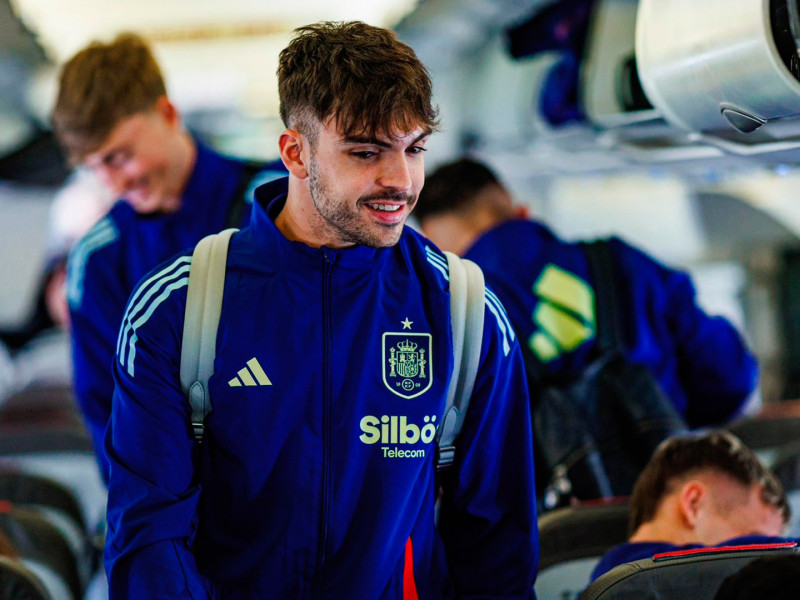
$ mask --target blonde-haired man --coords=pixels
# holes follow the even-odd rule
[[[205,236],[231,225],[242,225],[249,215],[245,195],[261,166],[223,157],[197,141],[184,127],[180,112],[167,95],[164,77],[149,47],[139,35],[122,34],[109,43],[93,42],[74,56],[62,67],[58,95],[52,118],[54,129],[71,162],[93,170],[105,186],[121,199],[71,251],[67,274],[67,291],[70,313],[75,391],[95,447],[103,476],[107,480],[107,463],[102,441],[110,413],[113,388],[111,367],[116,346],[118,329],[129,294],[137,282],[155,266]]]

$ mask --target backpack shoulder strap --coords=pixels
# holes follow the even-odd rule
[[[454,368],[449,387],[443,420],[439,429],[437,442],[438,446],[437,470],[445,469],[453,463],[455,454],[455,440],[459,433],[466,415],[474,385],[480,358],[483,331],[484,313],[484,278],[481,269],[473,262],[459,257],[449,252],[445,252],[447,258],[450,282],[451,322],[454,354]]]
[[[615,269],[610,247],[607,240],[599,240],[584,244],[592,276],[594,281],[595,309],[596,313],[595,317],[598,339],[603,350],[609,352],[623,352],[623,346],[617,298],[615,287],[614,274]]]
[[[203,439],[205,419],[212,410],[207,383],[214,372],[217,332],[222,304],[229,240],[236,229],[228,229],[216,234],[210,235],[202,239],[195,248],[190,269],[181,353],[180,377],[182,390],[188,396],[192,411],[191,422],[195,439],[199,444]]]

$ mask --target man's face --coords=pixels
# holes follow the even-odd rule
[[[102,183],[111,190],[113,194],[128,201],[136,212],[143,214],[172,212],[178,208],[180,195],[186,180],[186,161],[185,150],[181,137],[184,133],[175,114],[164,110],[163,105],[157,105],[153,110],[139,113],[121,120],[99,148],[85,157],[82,164],[95,172]]]
[[[320,126],[316,141],[311,143],[308,165],[308,184],[311,197],[317,215],[312,217],[315,236],[323,246],[339,247],[361,244],[373,247],[387,247],[397,244],[405,222],[414,206],[424,183],[424,152],[429,132],[421,127],[411,132],[395,133],[395,140],[388,135],[372,139],[364,137],[346,137],[337,130],[334,119],[330,119]]]

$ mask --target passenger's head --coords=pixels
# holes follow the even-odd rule
[[[714,545],[729,539],[752,534],[756,535],[779,536],[789,519],[790,513],[785,493],[779,481],[739,439],[727,432],[716,431],[705,434],[681,436],[668,439],[660,445],[637,480],[631,499],[630,531],[635,541],[663,541],[681,544],[694,543]]]
[[[506,220],[520,216],[520,211],[513,207],[511,196],[490,169],[477,161],[466,158],[441,166],[428,176],[425,187],[415,210],[415,215],[425,235],[441,248],[462,255],[483,232]]]
[[[138,213],[167,212],[176,210],[194,160],[194,144],[184,129],[178,111],[168,98],[162,73],[150,49],[143,39],[133,34],[122,34],[109,43],[93,42],[70,59],[61,70],[58,95],[52,117],[55,132],[73,165],[81,164],[94,170],[102,182],[118,197],[125,197]]]
[[[800,584],[800,555],[795,555],[759,558],[749,563],[737,572],[727,577],[722,583],[713,600],[796,600]]]
[[[309,197],[320,220],[317,237],[324,243],[334,245],[364,244],[372,246],[386,246],[394,244],[424,182],[424,162],[422,156],[427,137],[437,127],[437,111],[432,104],[432,87],[428,72],[409,46],[399,41],[393,32],[359,22],[324,22],[299,28],[293,40],[280,54],[278,76],[281,116],[287,129],[281,136],[281,155],[292,177],[290,187]]]

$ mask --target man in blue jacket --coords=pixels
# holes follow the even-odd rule
[[[785,542],[781,535],[791,515],[784,489],[773,473],[762,465],[757,456],[736,437],[725,431],[713,431],[705,434],[674,437],[664,442],[656,451],[636,483],[630,504],[630,541],[614,547],[605,554],[592,573],[592,581],[620,564],[650,557],[656,554],[713,546],[734,546]]]
[[[82,50],[63,66],[53,120],[54,130],[72,162],[90,168],[117,197],[123,198],[72,250],[68,264],[67,293],[70,311],[74,382],[77,399],[93,441],[104,480],[107,476],[107,462],[101,443],[110,414],[113,385],[111,370],[119,326],[128,296],[141,277],[170,256],[197,243],[203,236],[246,221],[250,210],[245,200],[259,166],[221,156],[194,139],[182,124],[180,113],[168,97],[161,71],[145,41],[132,34],[122,34],[109,44],[94,42]]]
[[[435,475],[435,429],[441,421],[453,363],[447,263],[441,251],[404,225],[424,182],[424,151],[437,122],[428,74],[411,49],[386,30],[358,23],[321,23],[301,28],[280,56],[278,75],[283,130],[278,146],[290,176],[257,189],[250,225],[231,239],[210,394],[212,408],[200,446],[190,432],[190,406],[180,387],[179,367],[190,254],[162,263],[132,294],[123,321],[114,368],[116,387],[106,446],[111,463],[105,560],[112,598],[352,598],[356,599],[531,598],[538,553],[529,408],[521,352],[501,306],[487,289],[481,357],[471,402],[457,445],[454,464],[439,480]],[[438,488],[442,489],[438,526],[434,523]]]
[[[477,262],[506,308],[528,359],[547,375],[566,380],[579,374],[596,354],[596,332],[594,287],[585,250],[579,244],[563,242],[541,223],[524,218],[524,213],[514,208],[509,193],[486,166],[467,158],[440,167],[429,177],[415,214],[425,234],[441,247]],[[686,273],[666,267],[618,238],[609,240],[614,272],[623,346],[630,361],[647,367],[690,428],[724,423],[741,412],[757,388],[758,372],[756,361],[733,326],[722,317],[709,317],[697,306],[693,284]]]

